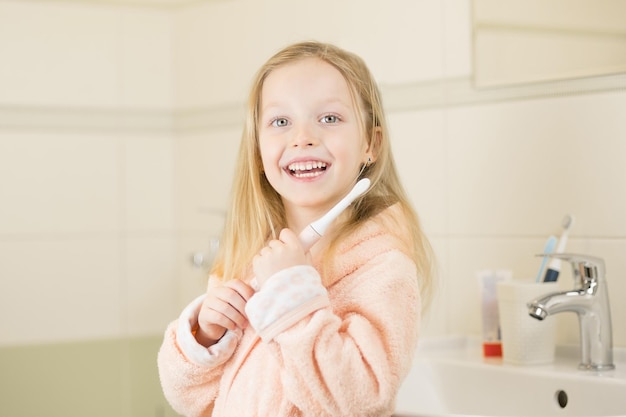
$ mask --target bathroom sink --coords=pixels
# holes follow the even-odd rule
[[[439,340],[427,340],[421,343],[412,369],[402,386],[398,397],[395,417],[420,416],[458,416],[539,417],[626,416],[626,356],[623,350],[614,350],[616,370],[602,372],[584,371],[578,369],[578,351],[573,347],[558,347],[554,364],[538,366],[520,366],[504,364],[500,358],[483,358],[479,341],[469,338],[458,337]]]

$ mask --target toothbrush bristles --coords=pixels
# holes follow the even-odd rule
[[[573,215],[569,214],[563,218],[562,225],[562,227],[567,230],[568,229],[570,229],[574,221],[574,219]]]

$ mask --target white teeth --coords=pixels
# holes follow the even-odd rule
[[[318,176],[322,174],[327,165],[325,162],[319,161],[307,161],[305,162],[296,162],[291,164],[287,167],[295,177],[301,178],[304,177],[313,177]]]
[[[308,161],[306,162],[299,162],[293,163],[288,166],[288,169],[297,175],[312,174],[312,173],[302,172],[305,171],[310,171],[316,169],[326,168],[326,163],[319,161]]]

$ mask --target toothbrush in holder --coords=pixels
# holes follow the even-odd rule
[[[569,231],[573,225],[574,221],[574,217],[571,215],[566,215],[563,219],[562,224],[563,230],[558,242],[558,244],[555,253],[563,253],[568,239]],[[560,273],[561,264],[561,260],[557,258],[552,258],[548,266],[548,268],[544,277],[543,282],[553,282],[557,281]]]
[[[551,235],[547,240],[544,247],[543,254],[548,254],[553,253],[557,245],[558,241],[555,236]],[[541,265],[536,278],[536,282],[538,283],[542,282],[543,274],[544,276],[544,271],[548,262],[548,257],[544,256],[542,260]]]

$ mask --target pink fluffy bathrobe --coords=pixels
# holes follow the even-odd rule
[[[384,222],[386,216],[398,215],[392,206],[368,222],[342,244],[323,278],[313,266],[298,266],[281,271],[271,277],[247,303],[246,310],[250,324],[243,331],[227,332],[219,342],[207,349],[196,343],[191,331],[197,322],[197,315],[204,296],[193,301],[167,329],[158,357],[158,364],[162,387],[166,397],[175,410],[186,416],[241,417],[326,416],[390,416],[393,412],[396,393],[410,367],[417,340],[420,305],[415,263],[399,249],[402,231],[392,231]],[[313,264],[319,268],[322,259],[312,250]],[[215,283],[212,277],[209,287]]]

